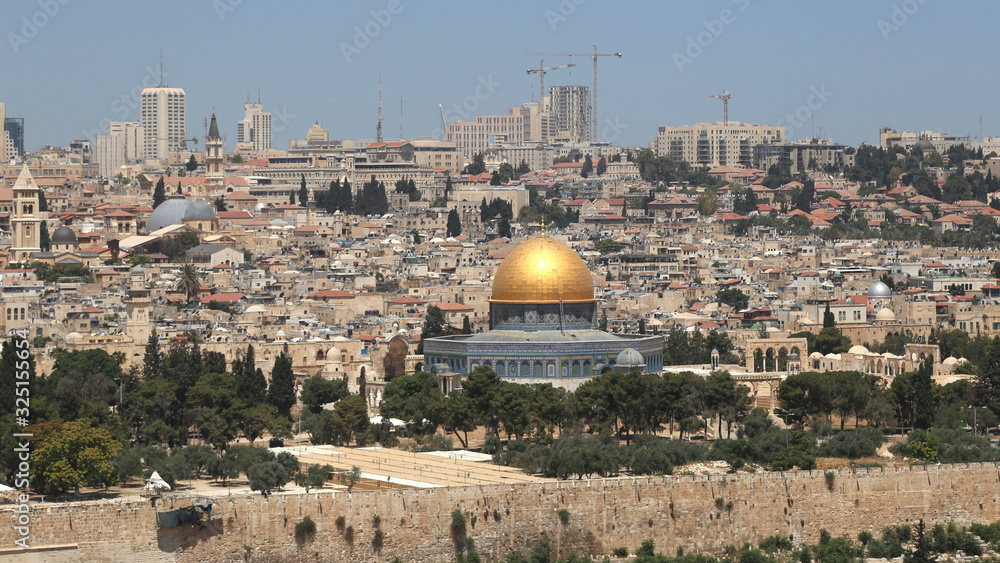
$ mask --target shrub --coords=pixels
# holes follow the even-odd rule
[[[335,524],[339,532],[343,533],[345,529],[346,521],[345,517],[341,515],[336,518]]]
[[[382,548],[384,541],[384,532],[380,529],[376,529],[373,536],[372,541],[372,545],[375,550],[378,551]]]
[[[570,516],[570,512],[564,509],[560,509],[558,512],[559,520],[564,526],[568,524]]]
[[[761,550],[768,553],[773,553],[781,551],[791,551],[793,547],[791,540],[784,536],[780,535],[773,535],[762,540],[759,544]]]
[[[316,533],[316,523],[307,515],[300,522],[295,525],[295,536],[298,538],[303,539]]]
[[[628,556],[628,552],[627,548],[623,547],[617,547],[612,550],[612,555],[619,558],[623,558]]]
[[[834,490],[835,478],[835,473],[831,472],[832,471],[828,471],[824,473],[826,485],[828,490],[832,492]]]
[[[453,510],[451,516],[452,516],[450,528],[453,535],[464,535],[466,531],[466,520],[464,515],[458,510]]]
[[[373,518],[373,527],[377,529],[380,528],[381,519],[379,515],[375,515]]]
[[[871,457],[877,455],[878,447],[884,443],[885,437],[881,430],[871,427],[867,427],[854,430],[846,430],[841,432],[821,445],[818,452],[819,457],[836,457],[854,459],[865,457]]]

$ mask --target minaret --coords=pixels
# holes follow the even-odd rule
[[[206,180],[206,197],[215,197],[222,194],[224,186],[224,166],[223,143],[218,127],[215,115],[213,111],[209,131],[205,141],[206,151],[206,172],[205,176]]]
[[[40,232],[42,217],[39,207],[39,187],[25,164],[13,187],[13,207],[11,217],[12,240],[8,261],[26,264],[30,261],[32,253],[41,251],[40,244]]]
[[[128,295],[125,300],[128,322],[127,326],[128,332],[135,344],[145,345],[151,332],[151,326],[149,316],[150,303],[149,290],[146,285],[144,273],[141,267],[137,265],[130,273]]]

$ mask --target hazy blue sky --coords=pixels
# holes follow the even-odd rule
[[[441,134],[440,103],[451,121],[467,115],[500,113],[538,95],[538,78],[525,73],[541,59],[526,52],[587,52],[595,42],[601,52],[623,52],[623,59],[600,58],[598,114],[602,139],[629,145],[648,145],[659,126],[722,120],[722,103],[707,96],[731,90],[730,119],[753,123],[784,123],[792,140],[820,133],[845,143],[877,142],[879,128],[932,130],[979,137],[981,115],[984,135],[1000,135],[1000,111],[994,99],[1000,80],[992,60],[997,48],[999,3],[931,0],[818,2],[741,0],[673,2],[601,2],[594,0],[550,0],[485,2],[378,0],[371,2],[265,2],[261,0],[140,1],[6,0],[0,49],[0,101],[7,102],[7,115],[25,118],[28,150],[102,133],[108,119],[138,120],[137,92],[158,82],[160,47],[164,50],[164,83],[187,90],[189,136],[204,136],[203,119],[216,111],[231,151],[247,94],[255,98],[259,87],[265,109],[273,112],[273,145],[281,149],[319,120],[334,138],[374,138],[379,74],[383,75],[383,137],[399,137],[400,96],[404,97],[403,137]],[[548,56],[545,65],[576,63],[577,67],[548,73],[545,86],[592,84],[591,59]]]

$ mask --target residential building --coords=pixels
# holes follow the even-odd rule
[[[8,140],[7,149],[7,159],[13,159],[23,157],[25,153],[24,140],[24,118],[6,117],[2,119],[4,130]]]
[[[763,143],[785,144],[785,126],[759,125],[732,122],[700,123],[695,125],[672,127],[660,126],[652,147],[656,156],[668,156],[676,160],[683,160],[696,167],[713,167],[725,165],[739,165],[750,168],[753,164],[754,147]]]
[[[469,160],[475,155],[495,146],[519,145],[524,141],[524,119],[521,107],[508,109],[508,115],[489,115],[475,116],[473,121],[467,121],[461,120],[448,124],[448,130],[446,134],[446,141],[454,143],[456,148]]]
[[[272,148],[271,141],[271,113],[263,111],[263,106],[258,99],[258,103],[245,103],[245,118],[238,122],[238,130],[236,152],[258,152],[267,150]]]
[[[555,122],[555,129],[559,135],[567,134],[579,141],[590,141],[590,103],[589,86],[558,86],[550,88],[549,104],[550,114]]]
[[[131,163],[139,161],[143,159],[145,154],[144,147],[144,129],[138,121],[114,121],[109,123],[109,134],[114,135],[118,135],[123,136],[124,158],[127,163]]]
[[[186,94],[182,88],[154,87],[144,89],[141,94],[141,116],[140,123],[143,128],[145,158],[150,159],[167,160],[178,155],[185,147],[186,131]]]
[[[117,134],[99,134],[94,136],[94,159],[98,165],[99,175],[104,178],[110,179],[114,177],[118,169],[125,164],[125,135]]]
[[[793,176],[811,169],[821,170],[827,167],[833,167],[839,170],[854,163],[854,152],[847,153],[848,146],[835,143],[831,140],[821,140],[814,142],[774,143],[767,143],[759,144],[753,147],[753,167],[765,171],[775,164],[788,169]]]

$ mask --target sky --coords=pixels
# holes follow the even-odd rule
[[[995,26],[1000,3],[929,0],[811,2],[746,0],[600,2],[596,0],[454,1],[375,0],[370,2],[227,0],[102,0],[5,0],[0,49],[0,102],[6,102],[7,116],[25,118],[27,151],[106,133],[109,120],[138,120],[139,91],[160,82],[160,51],[163,55],[163,84],[187,91],[188,137],[206,135],[205,120],[215,111],[229,151],[248,96],[272,112],[273,146],[282,150],[319,121],[334,139],[374,139],[380,83],[382,79],[383,139],[400,138],[402,96],[402,138],[442,135],[441,103],[448,121],[505,112],[539,96],[539,78],[526,72],[544,60],[546,66],[578,65],[546,73],[546,86],[593,84],[592,58],[525,53],[560,53],[621,52],[623,56],[598,58],[598,139],[628,146],[647,146],[659,127],[722,121],[722,102],[708,96],[730,91],[729,121],[786,125],[790,140],[820,136],[853,145],[878,142],[878,129],[929,130],[976,138],[1000,134],[1000,107],[990,93],[1000,91],[1000,78],[990,60],[997,47]]]

